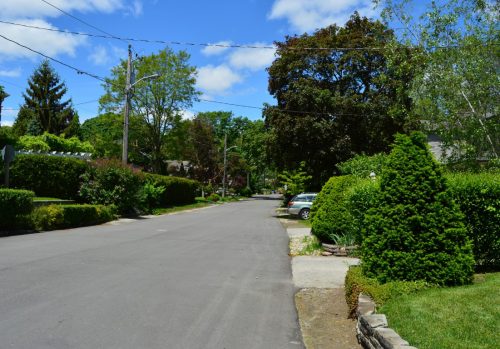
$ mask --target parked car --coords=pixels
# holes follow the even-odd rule
[[[298,215],[301,219],[305,220],[309,219],[309,215],[312,204],[318,193],[302,193],[295,196],[289,201],[288,206],[288,210],[287,210],[290,215]]]

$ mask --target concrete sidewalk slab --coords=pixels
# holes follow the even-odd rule
[[[287,231],[287,233],[290,238],[295,237],[311,236],[311,228],[288,228]]]
[[[305,256],[297,256],[292,259],[292,268],[293,280],[296,287],[301,288],[343,288],[346,274],[349,266],[359,264],[359,259],[355,258],[339,257]]]

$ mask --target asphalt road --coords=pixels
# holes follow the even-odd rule
[[[265,200],[250,200],[172,215],[92,227],[0,238],[0,348],[32,349],[57,348],[120,348],[190,348],[303,348],[293,297],[296,290],[293,285],[285,231],[273,216],[277,201]]]

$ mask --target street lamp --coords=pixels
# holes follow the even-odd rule
[[[123,136],[122,159],[122,163],[126,165],[128,160],[128,133],[129,119],[130,107],[131,91],[134,86],[140,82],[144,80],[160,78],[160,74],[154,74],[147,76],[143,77],[131,84],[131,64],[132,56],[131,45],[129,45],[129,53],[127,67],[127,82],[125,90],[125,100],[124,115]]]

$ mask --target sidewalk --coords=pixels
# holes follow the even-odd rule
[[[329,256],[297,256],[292,258],[292,268],[293,280],[296,287],[302,289],[294,296],[304,343],[307,349],[351,349],[360,348],[356,338],[355,321],[347,318],[348,310],[344,293],[344,281],[349,265],[359,264],[359,259],[353,258]],[[298,238],[311,235],[310,228],[296,228],[288,227],[287,232],[290,238]]]

